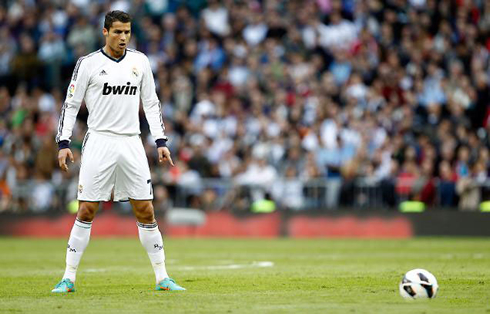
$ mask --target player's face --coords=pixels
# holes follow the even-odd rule
[[[110,50],[116,57],[121,56],[124,52],[130,40],[131,34],[131,23],[124,23],[119,21],[115,21],[112,25],[108,31],[105,27],[103,30],[103,33],[106,39],[106,45]]]

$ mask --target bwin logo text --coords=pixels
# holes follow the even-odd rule
[[[126,85],[112,86],[111,86],[106,82],[103,87],[103,95],[110,95],[108,94],[120,95],[124,94],[125,95],[136,95],[137,90],[137,86],[131,86],[129,81]]]

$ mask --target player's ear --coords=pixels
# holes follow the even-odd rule
[[[104,36],[108,36],[109,31],[104,27],[103,30],[103,34]]]

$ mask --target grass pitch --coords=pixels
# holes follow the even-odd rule
[[[189,290],[182,292],[154,292],[154,276],[147,256],[137,239],[92,239],[80,266],[76,286],[77,292],[63,295],[49,292],[63,275],[66,240],[24,239],[0,238],[0,313],[224,313],[466,313],[490,313],[490,239],[446,238],[429,238],[409,240],[302,240],[280,239],[276,240],[166,239],[167,268],[174,279]],[[437,299],[407,302],[398,295],[398,283],[405,272],[414,268],[426,268],[438,278],[440,288]]]

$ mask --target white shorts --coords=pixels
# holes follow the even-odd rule
[[[138,135],[132,136],[126,136],[102,134],[90,131],[86,134],[82,146],[81,167],[79,177],[78,196],[78,200],[83,201],[108,201],[112,199],[113,201],[144,200],[153,200],[153,195],[150,171],[146,154],[141,139]]]

